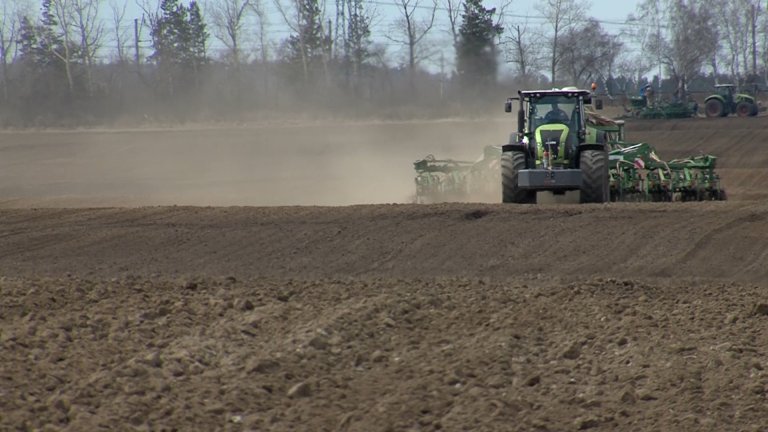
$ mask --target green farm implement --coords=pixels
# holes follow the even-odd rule
[[[694,102],[658,102],[649,105],[648,101],[646,97],[639,96],[629,98],[629,107],[625,108],[629,117],[648,119],[663,119],[688,118],[696,116],[698,109],[698,105]]]
[[[612,201],[685,201],[726,200],[726,194],[721,185],[719,176],[714,172],[716,157],[704,154],[688,158],[663,161],[657,156],[653,147],[646,143],[631,144],[621,143],[611,143],[613,149],[609,154],[609,168],[610,196]]]
[[[436,159],[432,154],[413,163],[417,174],[415,181],[416,185],[416,203],[424,203],[454,201],[465,201],[470,199],[481,200],[492,200],[498,196],[498,189],[499,167],[501,152],[501,146],[486,146],[482,155],[477,161],[462,161],[450,159]]]

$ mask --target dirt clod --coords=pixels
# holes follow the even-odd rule
[[[311,396],[312,391],[311,390],[311,386],[306,382],[300,382],[291,387],[286,394],[290,398],[302,398]]]
[[[574,342],[563,352],[562,357],[566,359],[573,360],[578,359],[581,355],[581,346],[578,342]]]
[[[577,426],[578,430],[585,430],[594,428],[600,426],[600,420],[596,417],[588,417],[586,418],[580,418],[575,421],[575,425]]]
[[[768,303],[759,303],[754,305],[753,311],[753,315],[764,316],[768,316]]]

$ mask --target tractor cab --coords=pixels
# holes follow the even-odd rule
[[[549,166],[553,165],[574,167],[574,157],[577,153],[578,145],[584,141],[586,133],[584,105],[591,102],[591,93],[585,90],[569,89],[557,90],[525,91],[519,92],[520,110],[518,114],[518,132],[530,146],[530,153],[536,156],[537,165]],[[548,158],[543,158],[543,154],[547,154]]]
[[[735,89],[735,84],[716,84],[715,89],[716,93],[723,97],[728,103],[732,103]]]

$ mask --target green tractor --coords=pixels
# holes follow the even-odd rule
[[[518,121],[518,132],[512,135],[510,142],[502,147],[501,163],[502,183],[502,201],[506,203],[537,203],[537,192],[550,192],[554,195],[564,195],[570,191],[579,191],[579,201],[583,203],[601,203],[609,201],[609,187],[608,148],[604,139],[588,139],[585,109],[585,104],[591,104],[591,91],[571,88],[549,90],[519,91],[519,97],[508,99],[505,105],[505,112],[512,112],[513,100],[519,100]]]
[[[707,117],[724,117],[734,113],[741,117],[755,116],[759,113],[759,108],[754,97],[746,94],[739,93],[735,93],[735,86],[732,84],[720,84],[715,86],[716,94],[708,96],[705,101],[705,106],[704,110]]]
[[[607,118],[588,108],[592,98],[589,90],[566,89],[519,91],[519,97],[507,99],[504,111],[512,113],[515,100],[519,101],[518,130],[512,134],[507,145],[486,145],[481,157],[473,161],[436,158],[430,155],[413,163],[415,169],[416,203],[431,203],[451,201],[496,201],[500,195],[504,203],[567,203],[579,201],[583,203],[601,203],[611,201],[706,201],[727,199],[715,169],[717,157],[703,154],[668,161],[661,159],[651,144],[625,142],[624,121]],[[594,109],[601,109],[601,100],[595,100]]]

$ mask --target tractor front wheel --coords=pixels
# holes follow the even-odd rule
[[[518,184],[519,171],[526,168],[526,156],[524,151],[513,151],[503,152],[501,158],[502,190],[502,203],[513,203],[526,204],[535,203],[536,198],[535,191],[531,191],[520,188]]]
[[[736,112],[739,117],[745,117],[750,116],[753,110],[753,106],[754,105],[749,102],[740,102],[736,107]]]
[[[705,108],[705,113],[707,117],[722,117],[726,115],[724,104],[718,99],[711,99],[706,101]]]
[[[580,153],[580,167],[582,175],[582,186],[580,192],[580,203],[603,203],[609,201],[610,197],[609,188],[608,157],[608,153],[603,150],[582,150]]]

